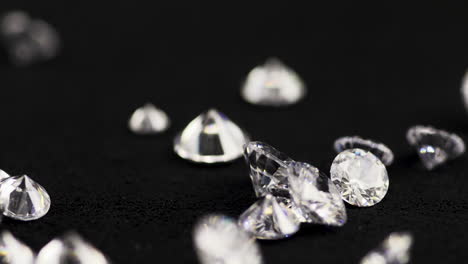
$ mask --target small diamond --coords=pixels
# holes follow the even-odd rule
[[[73,233],[69,233],[62,238],[56,238],[51,241],[40,250],[35,264],[86,264],[90,263],[95,264],[108,264],[110,263],[102,253],[84,240],[78,235]]]
[[[320,173],[318,169],[306,163],[298,162],[293,162],[288,166],[290,190],[291,195],[295,204],[301,211],[307,222],[335,226],[343,226],[347,220],[346,209],[339,192],[326,175]]]
[[[23,176],[13,176],[2,181],[0,185],[0,201],[4,208],[3,215],[19,220],[28,221],[37,219],[43,217],[49,210],[51,201],[49,196],[45,189],[40,185],[24,174]]]
[[[428,126],[421,126],[417,125],[410,128],[407,133],[407,140],[411,146],[415,147],[424,166],[429,170],[431,170],[449,160],[454,159],[461,155],[465,152],[465,143],[458,135],[454,134]]]
[[[155,134],[165,131],[169,127],[170,123],[169,119],[165,112],[155,107],[153,104],[147,103],[142,107],[138,108],[132,115],[129,121],[129,126],[130,130],[136,134],[144,135]]]
[[[408,233],[392,233],[387,238],[378,248],[374,250],[369,253],[361,260],[361,264],[405,264],[409,263],[410,257],[410,251],[412,244],[413,237]]]
[[[0,182],[4,180],[5,179],[10,177],[11,176],[4,171],[0,169]]]
[[[370,152],[357,148],[344,151],[337,155],[332,164],[331,169],[331,179],[341,193],[342,198],[347,202],[352,205],[363,207],[373,206],[382,200],[386,194],[389,186],[389,181],[385,165],[374,155]]]
[[[261,198],[243,213],[239,218],[239,225],[259,239],[268,239],[273,240],[288,237],[297,232],[299,229],[300,222],[295,213],[288,208],[283,204],[277,202],[276,198],[269,194],[262,198]]]
[[[263,263],[262,257],[258,246],[255,239],[239,226],[233,219],[220,215],[210,215],[202,218],[196,225],[194,231],[194,242],[197,254],[199,259],[202,264],[259,264]]]
[[[214,163],[229,162],[242,156],[243,151],[243,147],[249,140],[247,134],[223,114],[215,109],[211,109],[203,113],[190,122],[187,126],[176,138],[174,144],[174,150],[180,157],[194,162],[203,163]]]
[[[275,58],[270,58],[265,64],[254,68],[248,75],[241,90],[242,97],[249,103],[260,105],[277,106],[282,106],[294,104],[305,96],[306,90],[304,83],[294,71]]]
[[[34,254],[32,250],[14,237],[10,232],[4,231],[0,236],[0,263],[5,264],[34,264]]]
[[[392,151],[384,144],[367,139],[364,139],[358,136],[348,136],[342,137],[337,139],[334,144],[334,148],[337,153],[339,153],[347,149],[358,148],[363,149],[369,151],[379,158],[383,163],[387,166],[391,165],[394,159],[394,155]]]

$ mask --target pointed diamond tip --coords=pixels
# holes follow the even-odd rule
[[[155,106],[151,103],[147,103],[134,111],[130,118],[128,122],[128,126],[131,131],[136,134],[141,135],[151,135],[160,133],[165,131],[170,126],[170,122],[169,118],[165,112]]]

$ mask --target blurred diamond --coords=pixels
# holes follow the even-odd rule
[[[239,226],[233,219],[220,215],[210,215],[202,218],[196,225],[194,231],[194,242],[196,251],[201,264],[259,264],[263,263],[262,257],[258,246],[255,239]]]
[[[422,126],[418,125],[410,128],[407,133],[407,140],[411,146],[415,147],[424,166],[429,170],[431,170],[449,160],[454,159],[461,155],[465,152],[465,143],[458,135],[454,134],[428,126]]]
[[[222,113],[214,109],[210,109],[197,117],[187,125],[187,126],[176,138],[174,144],[174,151],[181,157],[188,160],[199,163],[212,163],[229,162],[242,156],[243,151],[243,147],[249,140],[247,134]]]
[[[412,244],[413,237],[408,233],[392,233],[387,238],[378,248],[370,252],[361,260],[361,264],[405,264],[409,263],[410,257],[410,251]]]
[[[32,250],[27,246],[15,238],[11,233],[7,231],[3,231],[3,232],[0,236],[0,264],[34,264],[34,254]]]
[[[278,106],[282,106],[294,104],[305,96],[306,90],[304,83],[294,71],[275,58],[269,58],[265,64],[254,68],[248,75],[241,90],[241,95],[247,102],[259,105]]]
[[[334,144],[334,148],[337,153],[341,152],[348,149],[358,148],[363,149],[369,151],[379,158],[386,166],[391,165],[394,159],[394,155],[392,151],[384,144],[367,139],[364,139],[358,136],[346,136],[337,139]]]
[[[45,189],[40,185],[24,174],[23,176],[16,176],[10,177],[2,181],[0,185],[0,201],[4,208],[3,215],[19,220],[26,221],[34,220],[43,217],[49,210],[51,201],[49,196]]]
[[[165,131],[169,127],[170,123],[169,119],[165,112],[155,107],[153,104],[147,103],[142,107],[138,108],[132,115],[129,121],[129,126],[130,130],[136,134],[144,135],[155,134]]]

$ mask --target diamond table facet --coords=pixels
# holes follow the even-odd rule
[[[394,159],[394,155],[392,151],[385,145],[381,143],[371,140],[362,138],[358,136],[346,136],[337,139],[334,144],[334,148],[337,153],[339,153],[347,149],[360,148],[369,151],[379,158],[386,166],[391,165]]]
[[[389,235],[379,247],[374,250],[370,252],[361,260],[361,264],[405,264],[409,263],[410,257],[410,251],[412,244],[413,238],[409,233],[401,232],[397,232]]]
[[[156,108],[153,104],[147,103],[142,107],[138,108],[132,115],[129,121],[129,127],[132,132],[136,134],[145,135],[157,134],[163,132],[169,127],[170,123],[169,119],[166,113],[160,109]]]
[[[34,264],[34,254],[32,250],[14,237],[10,232],[4,231],[0,236],[0,264]]]

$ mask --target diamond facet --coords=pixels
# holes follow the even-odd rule
[[[258,239],[267,239],[271,240],[284,238],[290,236],[298,231],[300,224],[299,220],[293,211],[292,211],[283,204],[277,202],[276,198],[269,194],[261,198],[243,213],[239,218],[239,225]]]
[[[337,155],[332,164],[331,169],[331,179],[340,192],[343,199],[350,204],[361,207],[373,206],[382,200],[386,194],[389,186],[389,181],[387,171],[384,164],[374,155],[371,152],[357,148],[346,150]]]
[[[215,109],[211,109],[203,113],[190,122],[186,128],[176,137],[174,144],[174,151],[181,157],[188,160],[199,163],[212,163],[229,162],[242,156],[243,151],[243,147],[249,140],[247,134],[223,114]]]
[[[428,126],[421,126],[417,125],[410,128],[407,133],[407,140],[411,146],[415,147],[424,166],[429,170],[431,170],[449,160],[454,159],[461,155],[465,152],[465,143],[458,135],[454,134]]]
[[[4,231],[0,236],[0,263],[5,264],[34,264],[34,254],[32,250],[14,237],[10,232]]]
[[[346,136],[337,139],[334,144],[334,148],[337,153],[339,153],[347,149],[360,148],[369,151],[379,158],[386,166],[391,165],[394,159],[394,155],[392,151],[385,145],[381,143],[371,140],[362,138],[358,136]]]
[[[23,176],[16,176],[10,177],[2,181],[0,185],[0,202],[4,208],[3,215],[19,220],[28,221],[37,219],[43,217],[49,210],[51,201],[49,196],[45,189],[40,185],[24,174]]]
[[[295,205],[301,210],[302,214],[307,222],[335,226],[343,226],[347,220],[346,209],[339,192],[335,186],[326,175],[320,173],[318,169],[306,163],[300,162],[293,162],[288,167],[290,190],[291,195]]]
[[[390,234],[379,247],[374,250],[370,252],[361,260],[361,264],[405,264],[409,263],[410,257],[410,251],[412,244],[413,237],[408,233],[399,232]]]
[[[263,263],[262,257],[258,246],[255,239],[239,226],[233,219],[220,215],[209,215],[202,218],[196,225],[194,231],[194,242],[196,251],[199,259],[202,264],[217,264],[221,263],[226,264],[259,264]]]
[[[130,130],[136,134],[145,135],[156,134],[165,131],[169,127],[170,123],[168,116],[165,112],[155,107],[153,104],[147,103],[142,107],[138,108],[132,115],[129,121],[129,126]]]
[[[10,175],[4,171],[0,169],[0,181],[1,181],[5,179],[10,177]]]
[[[62,238],[56,238],[51,241],[41,249],[37,257],[36,264],[105,264],[109,264],[109,262],[101,252],[85,241],[78,235],[73,233],[69,233]]]
[[[294,71],[275,58],[269,58],[265,64],[254,68],[248,75],[241,90],[242,97],[248,102],[252,104],[274,106],[282,106],[294,104],[305,96],[306,90],[304,83]]]

